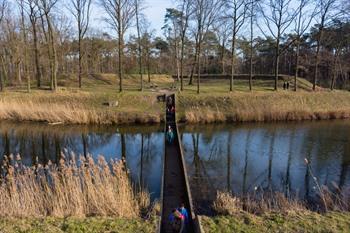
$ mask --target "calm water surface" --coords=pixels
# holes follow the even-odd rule
[[[350,187],[350,121],[323,121],[316,122],[273,123],[230,125],[186,126],[182,130],[182,135],[187,166],[192,192],[195,200],[203,206],[213,200],[218,190],[230,191],[237,195],[254,192],[255,188],[272,190],[296,196],[302,199],[311,200],[315,197],[316,191],[315,183],[310,174],[310,170],[303,160],[307,158],[310,162],[311,171],[317,178],[319,183],[334,190],[336,186],[343,189]]]
[[[130,172],[133,183],[145,187],[150,191],[152,199],[158,198],[160,194],[162,169],[161,171],[164,149],[164,139],[162,126],[140,126],[118,127],[114,126],[104,127],[80,126],[50,126],[45,124],[33,123],[16,123],[2,122],[0,125],[0,162],[4,155],[13,154],[20,154],[24,163],[27,165],[33,164],[37,158],[40,163],[47,163],[49,160],[56,163],[59,161],[62,150],[69,155],[72,151],[77,155],[84,155],[89,154],[96,158],[102,154],[108,162],[111,159],[121,159],[124,154],[126,163]]]
[[[192,194],[197,204],[204,206],[214,199],[217,190],[224,190],[231,191],[238,195],[251,192],[256,188],[267,188],[286,193],[292,193],[303,199],[312,198],[315,194],[315,184],[305,163],[304,158],[308,159],[311,163],[311,170],[318,179],[320,183],[327,186],[331,189],[335,187],[344,188],[350,187],[350,121],[321,121],[314,122],[247,124],[231,125],[227,124],[215,125],[181,126],[180,129]],[[38,158],[39,162],[45,163],[50,160],[56,162],[60,159],[60,151],[74,152],[79,155],[90,154],[95,158],[99,155],[103,155],[108,159],[120,159],[125,154],[126,163],[130,171],[132,181],[137,185],[141,184],[151,192],[152,200],[160,196],[162,164],[164,150],[164,136],[162,132],[162,125],[117,127],[117,126],[100,127],[84,126],[49,126],[45,124],[33,123],[19,123],[1,122],[0,127],[0,161],[4,154],[20,154],[25,164],[30,165]]]

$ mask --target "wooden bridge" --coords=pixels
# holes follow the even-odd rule
[[[173,114],[166,111],[165,136],[169,125],[173,129],[174,135],[174,142],[168,143],[165,139],[165,152],[163,162],[163,175],[162,180],[161,203],[161,217],[158,229],[158,233],[173,233],[169,219],[172,209],[179,207],[181,203],[184,203],[189,215],[189,223],[187,224],[186,233],[202,233],[198,218],[195,213],[193,207],[191,194],[187,175],[182,146],[178,128],[176,122],[176,116],[175,111]],[[167,96],[166,104],[170,98],[175,109],[176,99],[174,94]]]

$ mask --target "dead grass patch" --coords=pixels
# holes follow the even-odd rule
[[[140,193],[135,193],[123,163],[124,162],[112,161],[108,164],[101,155],[96,162],[91,156],[86,157],[80,157],[77,161],[73,153],[70,160],[65,160],[63,155],[58,166],[50,163],[44,166],[39,164],[32,167],[27,167],[22,164],[19,155],[15,160],[12,156],[5,158],[2,171],[2,177],[0,180],[0,194],[1,198],[0,207],[0,217],[18,217],[22,218],[31,217],[37,218],[50,216],[55,217],[62,217],[111,216],[129,218],[139,217],[140,209],[149,204],[149,196],[146,192]]]

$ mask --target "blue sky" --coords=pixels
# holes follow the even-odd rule
[[[166,9],[167,8],[175,7],[171,0],[145,0],[146,10],[145,8],[144,13],[149,21],[151,22],[151,27],[155,29],[156,29],[158,34],[160,33],[160,29],[163,25],[164,21],[164,17]]]
[[[161,29],[164,23],[164,17],[166,12],[166,8],[176,7],[172,0],[144,0],[144,8],[143,13],[148,21],[151,25],[151,30],[155,30],[156,35],[160,36],[162,34]],[[104,11],[101,7],[96,4],[92,11],[91,25],[93,29],[98,29],[111,35],[115,35],[115,31],[110,29],[107,25],[102,19],[105,15]],[[127,31],[126,35],[135,34],[136,29],[133,27]],[[96,3],[99,0],[95,0]]]

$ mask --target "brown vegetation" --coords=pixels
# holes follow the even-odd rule
[[[328,92],[311,93],[307,92],[291,93],[269,93],[257,92],[253,94],[247,93],[240,93],[229,95],[218,94],[209,96],[185,96],[183,95],[179,97],[180,120],[185,122],[192,123],[232,122],[243,122],[254,121],[256,122],[269,121],[315,120],[330,119],[343,119],[350,118],[350,94],[345,92],[332,93]]]
[[[54,94],[48,94],[44,92],[38,92],[34,93],[28,98],[27,94],[8,93],[0,98],[0,120],[28,121],[33,121],[53,123],[72,124],[116,124],[139,123],[157,123],[161,121],[161,116],[158,111],[161,110],[156,103],[156,96],[151,94],[142,96],[132,96],[132,94],[118,97],[111,97],[100,94],[94,94],[90,92],[77,92],[64,91]],[[102,105],[111,99],[118,99],[120,105],[111,107]]]
[[[248,194],[243,197],[237,197],[230,193],[219,191],[213,204],[213,209],[220,215],[233,215],[242,211],[246,211],[253,214],[262,214],[275,211],[281,213],[286,213],[298,211],[306,211],[312,208],[316,208],[310,206],[305,202],[292,197],[287,196],[281,192],[264,191],[252,194]],[[345,190],[334,193],[330,191],[326,187],[322,187],[320,196],[325,199],[320,201],[317,206],[317,211],[325,212],[326,211],[350,211],[350,202],[349,190]]]
[[[92,157],[80,157],[77,161],[73,153],[70,160],[61,159],[59,165],[54,165],[50,163],[44,166],[39,164],[32,167],[26,167],[22,165],[20,157],[12,158],[5,158],[3,168],[2,174],[6,174],[0,180],[0,194],[1,198],[0,207],[0,217],[34,217],[34,218],[51,216],[56,217],[62,217],[109,216],[129,218],[133,218],[139,216],[141,207],[142,208],[149,204],[149,195],[146,193],[136,193],[130,181],[123,162],[112,161],[108,164],[101,155],[96,163]]]

